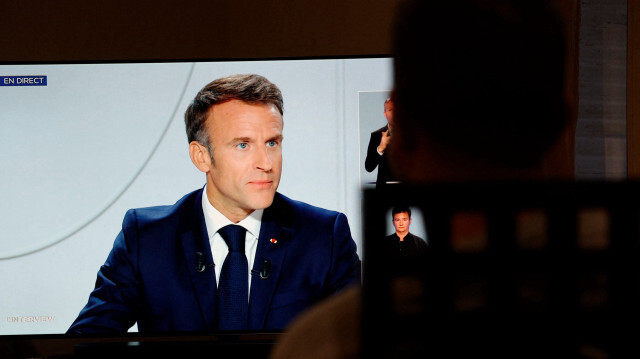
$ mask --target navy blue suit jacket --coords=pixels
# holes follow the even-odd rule
[[[187,194],[174,205],[129,210],[124,218],[122,228],[105,263],[99,270],[95,287],[86,305],[69,329],[67,333],[96,333],[125,332],[137,322],[139,332],[194,331],[216,330],[216,281],[211,252],[201,203],[203,189]],[[264,211],[252,275],[249,305],[249,330],[282,329],[300,312],[322,299],[346,287],[360,282],[361,270],[360,263],[345,215],[298,202],[276,193],[273,204]],[[266,279],[261,279],[258,273],[266,259],[272,265]],[[206,265],[204,272],[198,272],[198,251]]]

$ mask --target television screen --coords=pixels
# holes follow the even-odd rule
[[[279,191],[289,197],[346,214],[361,256],[361,192],[375,180],[375,174],[364,170],[364,152],[371,132],[384,125],[383,101],[389,94],[392,82],[391,59],[387,57],[372,58],[274,59],[241,61],[113,63],[16,64],[0,65],[0,192],[0,290],[3,294],[0,309],[0,334],[63,334],[86,303],[95,282],[98,269],[104,262],[120,229],[124,214],[129,208],[173,204],[185,194],[203,186],[206,178],[190,161],[184,125],[184,111],[198,90],[214,79],[236,73],[256,73],[266,77],[281,88],[284,100],[283,172]]]

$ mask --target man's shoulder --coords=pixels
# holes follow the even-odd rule
[[[409,232],[410,233],[408,234],[416,239],[423,240],[424,242],[424,239],[420,237],[413,233]]]
[[[281,211],[286,211],[293,212],[290,214],[304,215],[308,215],[326,217],[334,217],[341,213],[336,211],[327,209],[312,205],[302,201],[292,199],[280,193],[276,193],[274,200],[274,207]]]
[[[409,234],[414,241],[419,244],[427,244],[427,241],[421,237],[418,236],[412,233],[409,233]]]
[[[136,222],[141,223],[152,223],[160,221],[165,221],[174,219],[179,220],[183,217],[185,212],[192,213],[196,207],[195,208],[196,201],[200,196],[202,189],[198,189],[187,194],[171,205],[163,205],[135,208],[128,210],[125,216],[125,221],[131,217],[135,217]]]
[[[356,245],[352,238],[348,219],[345,214],[337,211],[323,208],[300,201],[292,199],[281,194],[277,193],[272,206],[265,210],[262,219],[262,227],[269,229],[277,228],[291,235],[294,251],[306,252],[312,249],[312,257],[320,257],[322,253],[327,254],[326,250],[333,248],[329,243],[339,244],[356,252]]]
[[[341,216],[346,221],[345,215],[337,211],[327,209],[316,206],[297,200],[292,199],[279,193],[276,193],[273,204],[265,214],[266,218],[274,219],[286,227],[303,227],[307,226],[318,227],[328,226],[333,227],[333,225]]]
[[[387,131],[388,127],[388,125],[386,125],[372,132],[372,135],[377,134],[382,134],[382,132]]]

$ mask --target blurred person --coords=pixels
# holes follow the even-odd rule
[[[562,25],[548,1],[488,0],[410,0],[401,3],[396,14],[393,33],[394,85],[391,97],[395,106],[393,137],[388,152],[392,171],[402,183],[425,186],[431,183],[500,180],[544,180],[573,178],[573,167],[565,160],[574,148],[561,141],[564,136],[572,137],[572,124],[565,95],[565,40]],[[295,321],[273,350],[272,359],[299,358],[359,358],[361,354],[361,289],[354,288],[313,307]]]
[[[377,167],[376,183],[376,187],[382,186],[391,182],[395,182],[388,161],[389,156],[387,150],[390,144],[392,135],[394,105],[391,98],[387,98],[384,103],[384,115],[387,121],[387,125],[371,133],[365,161],[365,168],[367,172],[373,172]]]

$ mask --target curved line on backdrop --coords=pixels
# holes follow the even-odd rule
[[[84,228],[94,221],[109,209],[130,187],[146,167],[156,152],[165,137],[172,122],[184,97],[189,84],[191,82],[195,66],[195,63],[192,63],[186,78],[186,80],[180,95],[168,121],[159,138],[148,156],[134,175],[129,182],[125,184],[124,188],[116,194],[112,200],[108,202],[106,206],[100,210],[86,221],[59,238],[41,246],[30,250],[24,250],[23,252],[15,253],[4,256],[0,255],[0,260],[16,258],[34,253],[50,247],[70,237]]]

